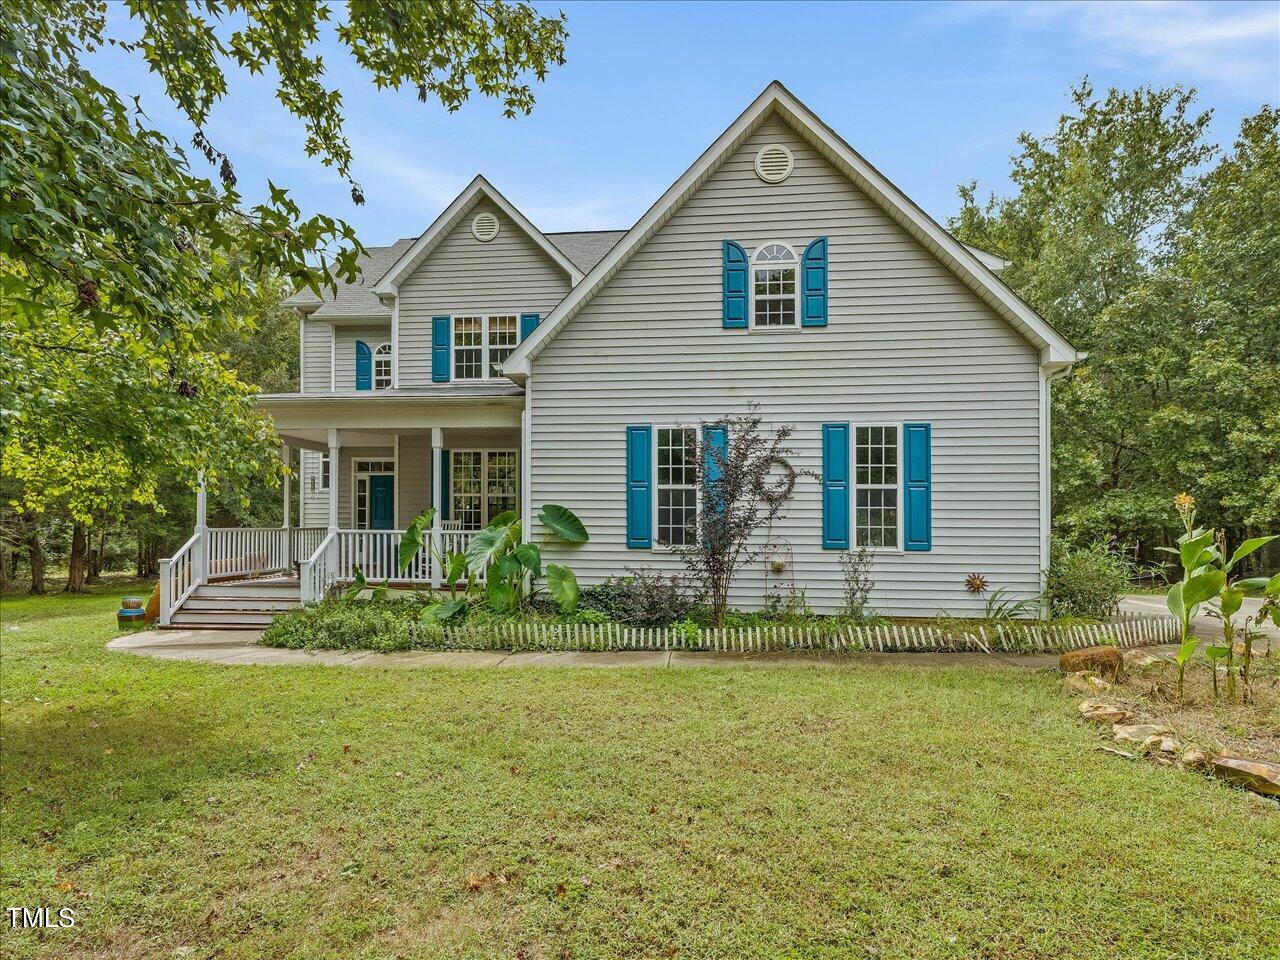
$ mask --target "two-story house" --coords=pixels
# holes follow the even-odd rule
[[[570,563],[584,584],[643,565],[674,570],[698,502],[692,463],[705,452],[705,426],[755,407],[768,424],[789,424],[802,475],[784,517],[769,533],[765,559],[741,578],[733,602],[750,609],[781,582],[803,589],[814,608],[832,610],[843,596],[839,552],[872,548],[875,609],[901,615],[978,612],[983,602],[965,592],[965,575],[976,572],[1019,597],[1038,595],[1049,553],[1049,383],[1080,355],[997,277],[1003,262],[952,237],[779,83],[768,86],[628,231],[544,233],[480,176],[419,236],[368,251],[359,280],[320,300],[305,292],[287,300],[301,316],[301,391],[260,397],[286,446],[300,449],[301,530],[200,532],[170,566],[169,611],[205,593],[210,614],[222,611],[204,580],[266,568],[285,570],[281,598],[307,600],[362,568],[368,577],[432,582],[440,573],[424,554],[403,574],[391,562],[394,534],[432,503],[440,506],[435,542],[456,548],[493,516],[513,508],[531,519],[543,503],[563,503],[585,520],[592,540],[579,548],[546,547],[550,558]],[[190,601],[173,622],[192,622]]]

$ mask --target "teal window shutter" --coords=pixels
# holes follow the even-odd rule
[[[540,321],[540,314],[534,313],[526,313],[520,315],[520,340],[522,341],[528,337],[536,328]]]
[[[728,434],[727,427],[721,423],[703,426],[703,440],[705,461],[704,470],[706,488],[710,493],[717,513],[723,513],[725,509],[724,499],[719,493],[718,489],[728,457]]]
[[[827,326],[828,304],[828,238],[820,237],[809,243],[805,250],[802,260],[802,318],[801,323],[803,327],[823,327]]]
[[[744,248],[739,244],[731,240],[724,240],[723,245],[723,312],[722,327],[728,329],[745,329],[748,325],[747,305],[748,301],[748,259]]]
[[[652,427],[648,425],[626,427],[626,547],[633,549],[647,549],[652,547]]]
[[[357,390],[372,390],[372,353],[368,344],[363,341],[357,340],[355,344],[356,357],[355,362],[355,386]]]
[[[432,382],[449,382],[451,373],[451,316],[432,316]]]
[[[451,498],[450,481],[451,458],[449,450],[441,449],[441,502],[438,506],[440,517],[442,521],[449,519]]]
[[[931,425],[927,423],[905,423],[903,427],[904,507],[904,546],[906,551],[929,551],[931,547]]]
[[[850,428],[849,423],[827,423],[822,425],[822,545],[824,549],[845,550],[850,548]]]

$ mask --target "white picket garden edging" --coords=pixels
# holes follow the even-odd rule
[[[453,649],[605,651],[650,651],[673,650],[749,653],[804,650],[836,652],[874,651],[881,652],[977,651],[992,653],[1023,652],[1060,652],[1108,643],[1124,648],[1178,642],[1179,622],[1169,617],[1123,614],[1110,623],[1074,626],[1035,625],[968,625],[945,629],[937,626],[889,624],[826,630],[810,627],[776,626],[687,630],[679,627],[641,628],[612,624],[511,623],[438,628],[416,623],[411,626],[415,645]]]

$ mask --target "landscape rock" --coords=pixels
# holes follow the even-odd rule
[[[1078,709],[1082,716],[1086,719],[1099,724],[1122,724],[1133,719],[1134,715],[1131,711],[1101,701],[1087,700],[1080,703]]]
[[[1181,750],[1182,744],[1175,738],[1167,736],[1155,735],[1146,738],[1143,742],[1142,747],[1145,752],[1168,754],[1176,754]]]
[[[1224,755],[1212,759],[1212,770],[1217,776],[1245,787],[1265,796],[1280,797],[1280,764]]]
[[[1199,770],[1206,770],[1210,768],[1212,759],[1209,754],[1200,748],[1192,747],[1184,752],[1181,759],[1182,765],[1190,769]]]
[[[1066,693],[1089,694],[1095,691],[1088,681],[1096,678],[1086,673],[1072,673],[1064,676],[1062,680],[1062,688]]]
[[[1166,663],[1170,662],[1165,658],[1139,649],[1127,651],[1123,654],[1123,658],[1126,664],[1132,667],[1143,667],[1156,664]]]
[[[1096,673],[1102,677],[1113,681],[1117,679],[1123,667],[1123,658],[1118,648],[1112,645],[1104,645],[1066,652],[1059,659],[1059,669],[1064,673],[1070,674],[1089,671]]]
[[[1162,737],[1172,733],[1168,727],[1152,724],[1116,724],[1112,731],[1114,739],[1121,742],[1126,742],[1141,746],[1151,737]]]

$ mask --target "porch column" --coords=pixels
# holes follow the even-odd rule
[[[291,479],[288,472],[292,462],[292,448],[287,444],[281,444],[281,458],[285,468],[285,473],[282,479],[283,537],[283,567],[287,573],[291,570],[293,561],[292,550],[291,512]]]
[[[439,564],[434,561],[435,556],[444,554],[441,538],[442,526],[443,499],[445,492],[443,488],[443,429],[438,427],[432,427],[431,434],[432,458],[431,463],[432,501],[435,511],[432,524],[431,539],[434,548],[431,552],[432,556],[432,586],[439,587],[443,585],[445,571],[439,569]]]
[[[194,553],[195,578],[198,583],[208,582],[209,568],[208,544],[207,503],[207,492],[204,471],[200,470],[198,474],[198,483],[196,503],[196,523],[195,532],[197,536]]]
[[[339,430],[332,427],[329,431],[330,483],[329,488],[329,531],[336,531],[338,527],[338,515],[341,439]]]

